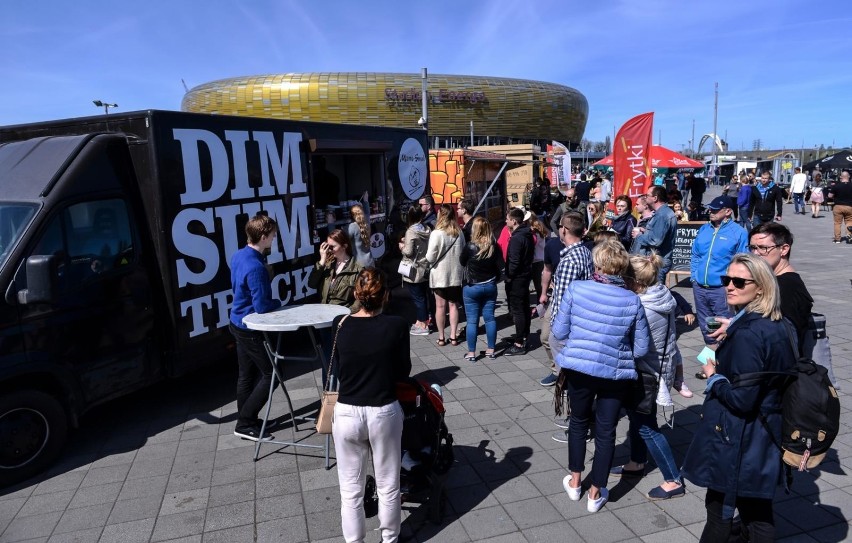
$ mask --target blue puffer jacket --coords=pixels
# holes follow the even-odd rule
[[[552,325],[552,335],[557,339],[563,341],[564,345],[556,355],[556,363],[561,367],[597,377],[615,380],[637,379],[634,358],[643,356],[648,352],[650,341],[649,329],[644,310],[638,296],[632,292],[619,286],[587,280],[571,282],[564,293]]]
[[[736,496],[769,499],[773,498],[782,479],[781,453],[772,441],[781,442],[781,398],[779,390],[765,387],[765,381],[751,381],[744,378],[757,372],[785,372],[793,370],[796,360],[785,325],[779,321],[772,321],[750,311],[737,319],[729,326],[726,338],[716,352],[718,377],[711,377],[705,396],[701,418],[683,464],[682,475],[698,486],[707,487],[726,494],[725,516],[729,519],[733,512],[733,500]],[[759,419],[758,414],[766,415],[766,425]],[[766,430],[771,428],[772,436]]]

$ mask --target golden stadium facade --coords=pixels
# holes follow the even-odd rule
[[[199,85],[188,91],[182,101],[182,111],[365,125],[415,128],[422,114],[421,97],[421,78],[419,74],[342,72],[338,73],[289,73],[230,78]],[[526,143],[546,144],[555,140],[573,147],[582,138],[588,116],[588,102],[580,92],[567,86],[531,80],[481,76],[430,75],[428,79],[428,130],[438,146],[471,145],[471,120],[475,145]]]

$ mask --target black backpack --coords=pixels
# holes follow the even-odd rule
[[[783,461],[790,466],[805,471],[817,466],[824,458],[838,434],[840,423],[840,404],[838,395],[828,376],[828,370],[810,359],[800,358],[797,362],[795,370],[797,378],[789,383],[783,393],[783,414],[781,447]]]
[[[781,449],[783,463],[800,471],[806,471],[819,465],[832,445],[839,432],[840,422],[840,403],[837,391],[830,381],[827,368],[818,364],[811,359],[800,356],[792,373],[760,372],[769,376],[782,391],[782,428],[781,443],[774,443]],[[798,354],[798,349],[788,326],[788,334],[793,352]],[[758,415],[770,434],[764,414]]]

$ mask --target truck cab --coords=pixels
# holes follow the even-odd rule
[[[163,371],[159,363],[155,316],[157,275],[150,265],[151,244],[139,227],[142,210],[125,136],[101,134],[77,136],[48,136],[0,145],[0,285],[4,294],[0,304],[0,483],[21,479],[40,470],[57,456],[69,429],[85,409],[153,382]]]

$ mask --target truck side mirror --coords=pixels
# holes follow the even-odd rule
[[[51,303],[54,299],[56,288],[56,280],[58,276],[57,269],[57,258],[53,255],[35,255],[29,257],[26,262],[26,266],[27,288],[18,291],[18,302],[21,304],[46,303]]]

